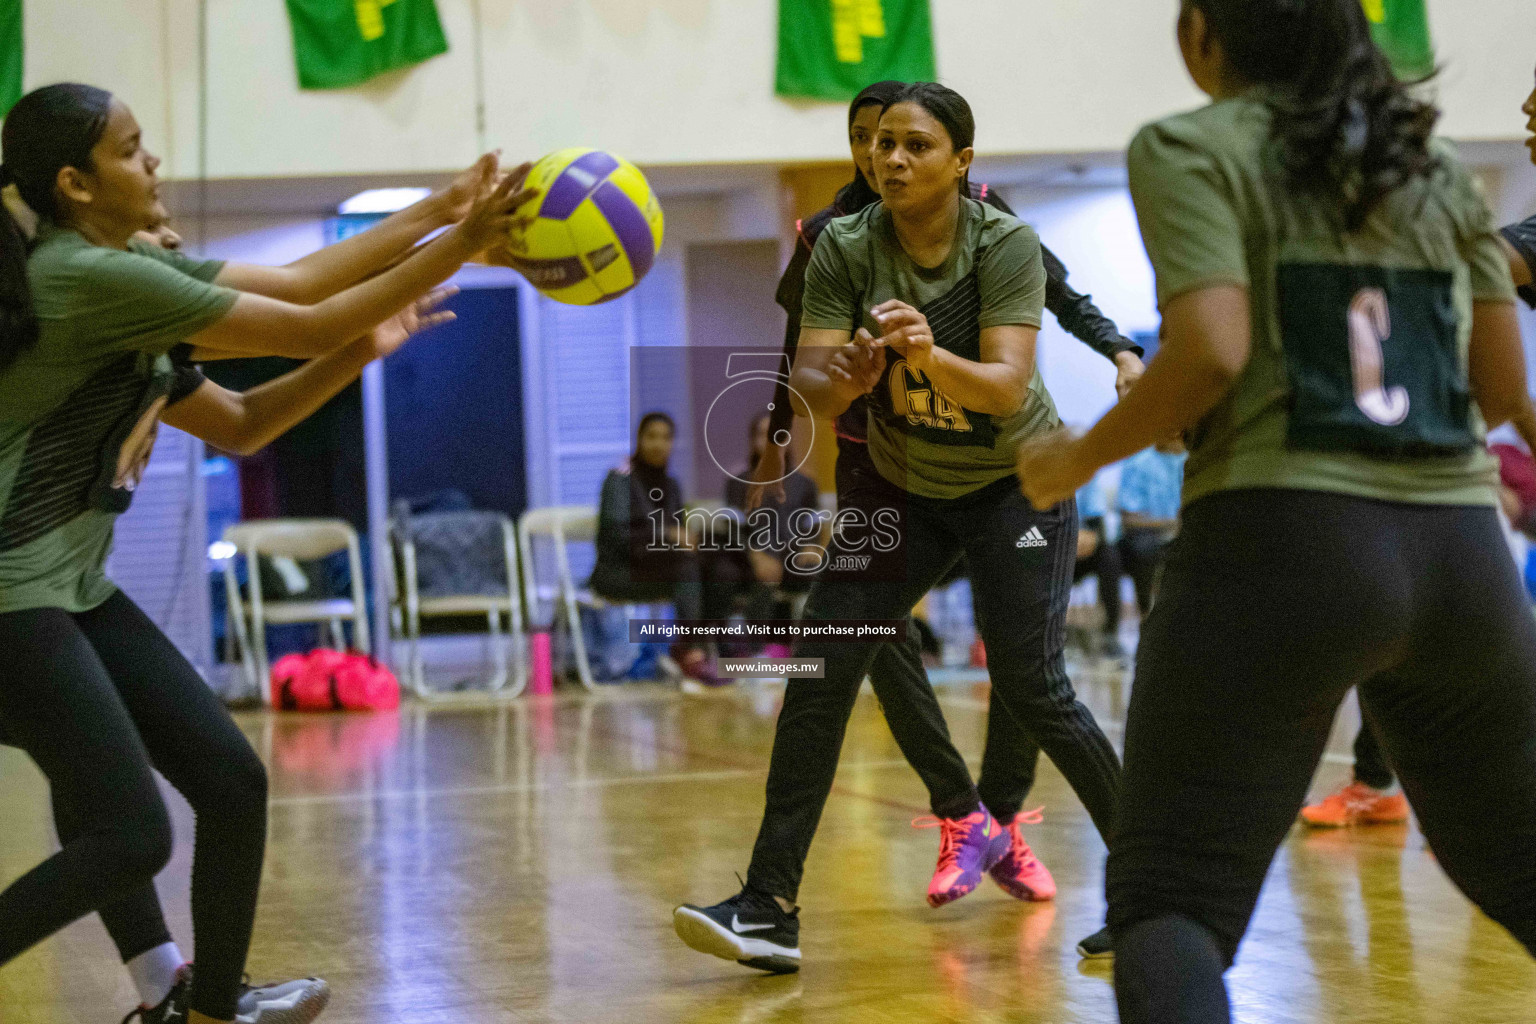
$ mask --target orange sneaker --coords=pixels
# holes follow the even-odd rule
[[[1318,803],[1304,807],[1299,814],[1303,822],[1314,827],[1343,827],[1355,825],[1403,823],[1409,818],[1409,805],[1402,793],[1384,794],[1360,782],[1352,782]]]

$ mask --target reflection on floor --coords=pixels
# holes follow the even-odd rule
[[[936,851],[935,833],[908,827],[926,801],[867,693],[858,706],[802,891],[804,971],[776,979],[690,952],[673,937],[669,914],[676,902],[718,900],[735,891],[756,831],[779,688],[760,685],[694,699],[639,685],[492,707],[410,708],[385,716],[245,714],[240,721],[271,768],[273,801],[262,904],[250,969],[260,979],[318,972],[335,986],[329,1024],[789,1022],[1113,1022],[1108,969],[1079,963],[1071,944],[1101,922],[1103,848],[1087,816],[1054,769],[1044,766],[1034,802],[1046,805],[1045,822],[1028,834],[1061,886],[1056,903],[1021,906],[992,886],[937,912],[922,901]],[[1524,1021],[1536,1016],[1536,969],[1512,940],[1475,912],[1441,875],[1414,828],[1293,835],[1281,852],[1231,983],[1242,1022],[1293,1022]],[[97,920],[87,918],[0,971],[0,1022],[7,1024],[111,1024],[137,1000]],[[24,756],[0,749],[0,880],[13,879],[53,848],[44,782]],[[190,813],[176,797],[177,856],[159,880],[173,930],[189,950]],[[942,700],[962,751],[979,758],[985,723],[985,685],[947,686]],[[1127,687],[1118,669],[1080,669],[1074,675],[1087,702],[1106,724],[1122,718]],[[1319,790],[1343,779],[1354,722],[1345,714],[1318,779]]]

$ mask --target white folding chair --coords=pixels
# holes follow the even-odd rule
[[[270,669],[265,636],[266,626],[305,623],[326,623],[333,644],[345,646],[343,622],[352,619],[354,646],[363,651],[370,647],[359,538],[355,530],[346,521],[331,519],[272,519],[250,521],[229,526],[222,535],[246,560],[250,603],[247,609],[236,576],[236,557],[225,563],[225,580],[229,619],[239,647],[243,671],[248,685],[259,691],[264,702],[272,704]],[[261,587],[259,556],[309,562],[345,550],[348,554],[351,598],[324,598],[305,600],[266,600]]]
[[[518,522],[518,539],[522,565],[525,597],[531,618],[545,600],[553,602],[551,624],[553,628],[563,610],[570,633],[580,681],[585,688],[592,690],[597,686],[591,668],[580,618],[580,606],[599,608],[607,606],[597,596],[576,585],[571,571],[567,545],[572,542],[591,542],[596,540],[598,513],[592,506],[555,506],[527,510]],[[552,543],[557,577],[551,582],[538,579],[538,560],[534,557],[533,541],[543,537]]]
[[[406,674],[416,695],[429,700],[455,696],[434,691],[427,683],[420,642],[422,617],[481,615],[487,620],[493,667],[488,691],[499,699],[513,699],[525,689],[528,677],[519,577],[518,543],[514,526],[507,516],[492,511],[466,510],[409,516],[397,515],[391,522],[392,542],[389,549],[392,562],[398,547],[400,566],[391,565],[390,579],[399,582],[392,617],[408,643]],[[455,540],[463,540],[479,551],[496,547],[501,566],[448,564],[464,557]],[[445,579],[429,579],[429,594],[422,594],[421,565],[423,553]],[[509,671],[508,645],[513,648],[515,670]],[[508,626],[506,641],[502,641],[501,622],[504,616]]]

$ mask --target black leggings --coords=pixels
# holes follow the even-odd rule
[[[938,817],[961,818],[975,809],[979,800],[1004,826],[1012,823],[1033,786],[1040,749],[1033,738],[1006,709],[996,686],[991,689],[986,738],[979,781],[973,784],[968,765],[953,744],[947,724],[923,664],[917,630],[910,626],[907,642],[882,644],[869,668],[869,679],[897,745],[928,789],[931,809]]]
[[[98,908],[99,916],[125,964],[147,951],[172,941],[164,916],[157,890],[151,881],[107,905]],[[67,846],[91,831],[88,814],[63,803],[55,788],[51,794],[56,829],[62,845]]]
[[[1098,537],[1098,543],[1092,555],[1076,560],[1073,576],[1074,584],[1091,575],[1096,577],[1100,604],[1105,616],[1103,631],[1108,636],[1117,636],[1121,615],[1121,591],[1122,563],[1119,549],[1107,539],[1106,525],[1103,517],[1095,516],[1081,521],[1081,529],[1093,532]]]
[[[979,782],[973,782],[968,765],[955,747],[922,659],[921,643],[916,627],[909,624],[906,641],[881,645],[869,669],[869,680],[897,745],[928,789],[932,813],[940,817],[957,818],[971,813],[980,801],[1004,826],[1013,822],[1035,782],[1039,748],[1033,739],[1004,708],[997,687],[991,690],[987,731]],[[864,444],[840,438],[836,474],[839,509],[870,504],[863,495],[873,487],[883,495],[878,474]],[[970,575],[963,557],[934,586],[941,586]],[[982,617],[977,607],[976,622]]]
[[[62,849],[0,893],[0,965],[93,910],[145,941],[152,937],[146,922],[154,877],[171,856],[173,830],[150,767],[157,769],[187,798],[197,816],[191,903],[198,964],[190,1008],[216,1019],[232,1019],[253,925],[265,842],[267,781],[263,766],[216,696],[170,641],[128,598],[118,592],[94,610],[74,615],[55,608],[0,613],[0,715],[7,741],[27,751],[51,784]]]
[[[1338,705],[1353,685],[1442,868],[1483,911],[1536,953],[1536,665],[1536,625],[1492,508],[1399,504],[1307,491],[1249,490],[1209,495],[1186,509],[1181,532],[1170,548],[1157,600],[1144,624],[1127,724],[1124,796],[1109,859],[1107,885],[1121,1020],[1128,1022],[1226,1022],[1231,1017],[1221,975],[1234,959],[1275,851],[1292,826],[1327,741]]]
[[[1141,528],[1126,528],[1117,545],[1121,564],[1126,572],[1132,577],[1140,613],[1144,618],[1151,608],[1162,569],[1164,554],[1171,539],[1166,531]]]
[[[832,546],[830,565],[812,590],[805,621],[900,619],[962,555],[968,559],[995,692],[1010,718],[1056,763],[1085,804],[1102,834],[1108,832],[1117,804],[1120,766],[1113,749],[1074,692],[1064,669],[1063,642],[1077,531],[1076,505],[1071,500],[1043,513],[1032,510],[1010,478],[948,502],[919,498],[876,478],[862,482],[857,498],[866,513],[889,508],[895,516],[897,547],[883,553],[869,544],[870,535],[858,529],[840,530]],[[750,887],[790,900],[796,899],[806,856],[834,778],[845,729],[860,686],[883,645],[863,643],[831,643],[817,640],[799,644],[795,656],[825,658],[825,680],[790,679],[778,723],[767,785],[767,805],[746,881]],[[910,710],[899,699],[884,703],[890,720]],[[954,751],[946,735],[940,751]]]
[[[1354,760],[1353,775],[1355,780],[1377,789],[1388,789],[1394,785],[1395,775],[1382,750],[1372,725],[1365,717],[1362,708],[1362,722],[1353,745]]]

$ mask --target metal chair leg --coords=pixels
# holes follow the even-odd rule
[[[502,642],[499,611],[493,608],[487,614],[489,628],[488,639],[491,649],[491,657],[493,668],[493,675],[488,684],[488,690],[493,693],[501,690],[506,685],[508,678],[507,652]]]
[[[567,594],[567,619],[572,636],[572,648],[577,664],[579,680],[585,689],[593,692],[598,688],[591,667],[579,614],[579,607],[573,594]]]

